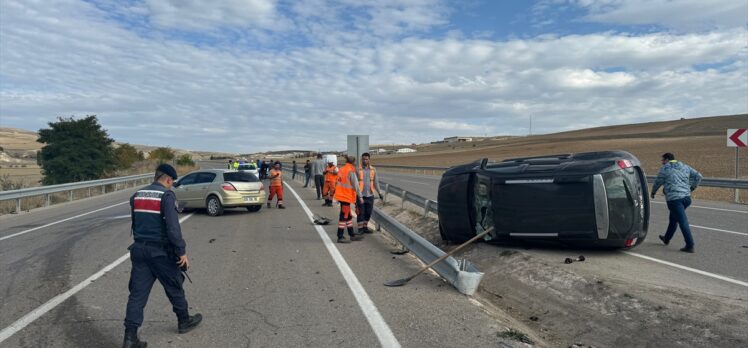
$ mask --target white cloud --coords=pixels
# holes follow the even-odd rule
[[[268,18],[284,17],[294,22],[294,33],[314,36],[320,40],[279,50],[252,49],[242,46],[210,46],[138,32],[110,18],[109,12],[85,2],[40,4],[7,0],[0,3],[0,124],[38,130],[58,116],[95,114],[118,141],[211,150],[244,151],[287,148],[344,149],[345,134],[370,133],[372,143],[406,143],[430,141],[451,135],[526,134],[529,114],[534,115],[535,132],[560,131],[581,126],[748,112],[748,28],[735,28],[688,34],[654,33],[636,35],[613,32],[491,41],[452,37],[437,39],[410,36],[400,39],[396,36],[441,24],[446,10],[440,8],[426,14],[429,1],[369,3],[352,6],[359,10],[361,31],[345,31],[339,17],[349,4],[327,1],[295,3],[290,12],[280,12],[276,6]],[[403,6],[416,7],[425,14],[391,18],[400,34],[375,34],[371,14],[392,8],[395,13],[405,11]],[[136,5],[123,11],[142,14],[152,10]],[[705,64],[715,64],[715,69],[694,68]],[[242,16],[244,22],[262,23]],[[413,17],[406,26],[400,19]]]
[[[233,0],[211,1],[189,0],[145,0],[150,19],[156,26],[188,30],[200,30],[224,27],[238,27],[242,28],[255,27],[270,29],[277,29],[283,25],[281,19],[276,11],[276,0]]]
[[[630,25],[644,25],[651,24],[688,31],[721,28],[745,27],[748,23],[748,1],[734,0],[588,0],[571,0],[572,3],[588,10],[589,14],[584,18],[589,21]]]

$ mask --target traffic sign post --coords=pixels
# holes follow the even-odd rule
[[[748,129],[727,129],[727,147],[735,147],[735,178],[739,180],[739,148],[748,146]],[[735,202],[740,203],[739,193],[739,189],[735,189]]]

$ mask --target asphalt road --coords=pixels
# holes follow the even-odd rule
[[[742,281],[748,283],[748,220],[748,208],[744,205],[705,201],[695,201],[687,211],[696,245],[696,254],[689,254],[678,251],[684,244],[679,229],[668,247],[663,246],[657,237],[658,234],[664,234],[668,221],[668,211],[662,197],[658,196],[651,206],[652,214],[648,236],[642,244],[631,250],[632,253],[646,256]],[[382,180],[428,199],[436,200],[440,176],[420,175],[380,171]],[[628,254],[618,253],[619,262],[630,263],[635,256]]]
[[[334,208],[321,207],[311,190],[291,182],[284,195],[288,210],[264,209],[254,214],[242,209],[227,210],[225,216],[211,217],[201,212],[182,215],[182,227],[192,265],[189,273],[194,283],[185,282],[187,296],[192,312],[201,312],[206,317],[201,327],[185,335],[176,334],[176,320],[160,285],[154,285],[140,334],[152,347],[365,347],[401,345],[405,347],[443,346],[499,346],[498,332],[504,329],[497,319],[433,275],[423,275],[402,288],[385,288],[381,283],[411,274],[419,267],[409,256],[392,256],[388,241],[379,234],[367,236],[364,241],[343,245],[329,243],[325,237],[335,240],[335,226],[327,226],[318,232],[300,201],[292,194],[294,189],[311,211],[335,219],[337,212]],[[129,212],[126,202],[133,189],[0,218],[0,347],[115,347],[121,344],[130,265],[126,248],[131,243]]]

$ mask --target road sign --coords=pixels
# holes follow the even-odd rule
[[[748,129],[727,129],[727,147],[744,147],[748,146]]]

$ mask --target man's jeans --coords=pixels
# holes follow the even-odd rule
[[[664,239],[670,241],[674,234],[677,227],[680,226],[681,231],[683,234],[686,245],[687,248],[691,248],[695,245],[691,233],[685,210],[692,204],[690,196],[685,198],[667,201],[667,206],[670,212],[669,217],[669,223]]]
[[[305,173],[305,182],[304,187],[308,187],[309,181],[311,177],[311,174],[309,173]]]

